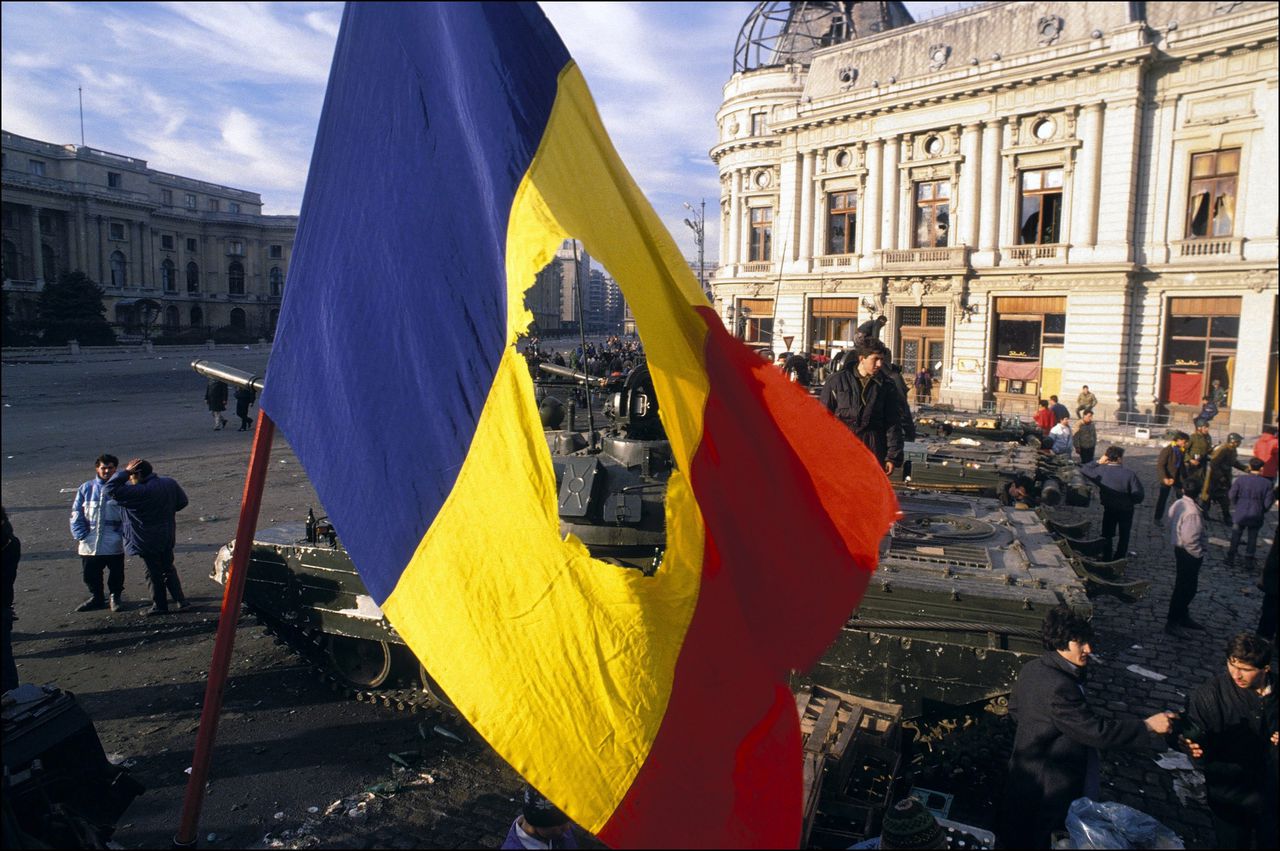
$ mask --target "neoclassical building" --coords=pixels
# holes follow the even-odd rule
[[[53,144],[4,132],[0,136],[3,153],[3,286],[16,323],[34,319],[37,294],[63,270],[82,270],[104,289],[107,318],[122,335],[195,330],[198,336],[229,325],[264,338],[274,332],[297,225],[297,216],[263,215],[260,194],[153,170],[143,160],[82,146]]]
[[[1185,422],[1215,379],[1227,389],[1229,408],[1218,422],[1244,430],[1275,419],[1277,399],[1277,4],[1269,2],[996,2],[915,24],[900,3],[761,3],[743,27],[718,120],[720,141],[710,153],[721,175],[721,251],[712,290],[727,327],[777,350],[829,352],[850,347],[857,324],[882,311],[889,318],[882,336],[907,371],[935,366],[935,400],[1028,413],[1040,398],[1057,393],[1070,405],[1083,384],[1098,396],[1103,417],[1144,413]]]

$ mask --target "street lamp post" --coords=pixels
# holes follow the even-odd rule
[[[700,287],[705,295],[710,299],[705,277],[704,251],[705,243],[705,199],[703,198],[697,211],[687,201],[682,205],[692,213],[696,215],[695,219],[685,218],[684,223],[694,232],[698,253],[699,272],[698,277]]]

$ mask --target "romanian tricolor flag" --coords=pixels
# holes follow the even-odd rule
[[[345,10],[314,152],[263,407],[285,432],[362,576],[384,613],[478,732],[519,772],[585,828],[613,846],[782,847],[798,842],[802,807],[800,736],[787,673],[814,663],[859,602],[897,503],[869,451],[818,404],[724,331],[672,239],[614,152],[577,66],[537,6],[523,3],[353,4]],[[578,238],[617,280],[636,317],[675,461],[666,496],[666,552],[654,577],[594,560],[580,540],[559,534],[556,482],[527,367],[515,344],[530,322],[524,294],[566,237]]]

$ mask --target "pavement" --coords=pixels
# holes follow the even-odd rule
[[[1238,632],[1254,630],[1260,618],[1262,593],[1254,584],[1260,576],[1262,561],[1277,532],[1277,510],[1270,511],[1258,541],[1258,559],[1252,568],[1238,556],[1235,568],[1223,564],[1231,532],[1220,520],[1215,506],[1209,525],[1210,547],[1201,571],[1198,591],[1190,607],[1192,617],[1207,627],[1203,632],[1182,631],[1176,638],[1163,632],[1174,575],[1174,556],[1167,529],[1154,525],[1154,502],[1158,492],[1155,465],[1158,448],[1144,446],[1127,446],[1124,464],[1138,473],[1148,496],[1136,511],[1125,578],[1150,580],[1151,588],[1142,600],[1129,604],[1112,597],[1094,598],[1094,623],[1098,638],[1088,688],[1091,705],[1108,717],[1145,717],[1164,709],[1182,711],[1192,690],[1225,668],[1225,643]],[[1194,794],[1195,778],[1191,772],[1160,768],[1149,753],[1111,752],[1103,755],[1104,796],[1148,813],[1178,833],[1188,848],[1217,848],[1208,807],[1184,790],[1189,785]],[[1096,499],[1089,508],[1065,509],[1056,513],[1072,519],[1091,518],[1091,535],[1100,532],[1102,510]],[[1131,665],[1164,679],[1131,670]],[[1175,784],[1184,789],[1182,799]]]

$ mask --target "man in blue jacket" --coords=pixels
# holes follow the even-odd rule
[[[114,499],[124,511],[123,535],[126,551],[142,558],[146,566],[153,604],[146,614],[150,616],[168,613],[166,588],[181,611],[190,606],[185,597],[174,563],[174,549],[176,541],[176,513],[188,505],[187,495],[173,478],[155,475],[151,463],[142,459],[134,459],[107,481],[104,490],[108,498]]]
[[[1270,479],[1262,474],[1264,462],[1256,457],[1249,460],[1249,474],[1235,479],[1230,486],[1229,500],[1234,521],[1230,545],[1225,561],[1228,566],[1234,565],[1236,555],[1243,534],[1247,531],[1248,540],[1245,559],[1251,564],[1255,559],[1257,539],[1266,513],[1275,501],[1275,487]]]
[[[95,476],[80,486],[73,501],[70,518],[70,529],[74,539],[78,542],[78,552],[82,560],[82,579],[92,596],[77,607],[76,612],[99,610],[109,606],[112,612],[119,611],[124,587],[124,553],[122,533],[122,511],[115,501],[105,496],[104,487],[107,480],[117,471],[118,459],[113,455],[104,453],[95,460]],[[108,572],[107,589],[110,598],[104,596],[103,579],[104,568]]]
[[[1144,500],[1144,490],[1140,480],[1134,472],[1124,467],[1122,462],[1124,451],[1120,446],[1111,446],[1106,449],[1102,461],[1085,464],[1080,471],[1082,476],[1099,487],[1101,503],[1103,507],[1102,536],[1105,540],[1102,561],[1110,561],[1113,557],[1122,558],[1128,554],[1128,547],[1135,506]],[[1119,535],[1117,546],[1113,553],[1111,541],[1118,529]]]

